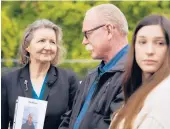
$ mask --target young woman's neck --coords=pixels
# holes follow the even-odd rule
[[[50,67],[50,63],[41,63],[31,62],[29,66],[30,76],[32,78],[44,77],[48,71]]]
[[[142,76],[142,83],[149,79],[152,75],[152,73],[143,73]]]

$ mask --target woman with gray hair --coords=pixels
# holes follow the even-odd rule
[[[71,71],[65,70],[54,66],[57,64],[63,59],[63,55],[64,49],[62,43],[62,32],[61,28],[50,21],[45,19],[41,19],[36,21],[28,26],[24,35],[20,50],[21,50],[21,61],[25,66],[13,72],[9,73],[1,77],[2,84],[1,105],[2,103],[1,111],[2,115],[1,116],[1,129],[7,129],[10,122],[10,128],[12,129],[14,115],[15,103],[18,96],[22,96],[30,98],[48,101],[45,120],[44,125],[44,129],[49,129],[58,128],[61,121],[61,117],[66,111],[71,109],[73,101],[77,88],[78,84],[78,80],[76,78],[75,74]]]

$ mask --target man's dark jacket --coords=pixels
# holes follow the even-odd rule
[[[99,80],[95,91],[87,111],[80,124],[79,129],[108,129],[111,119],[112,114],[120,107],[124,99],[122,91],[122,85],[125,68],[124,64],[125,64],[126,55],[124,55],[116,64],[111,70],[103,74]],[[81,84],[79,87],[74,101],[72,110],[68,112],[63,116],[63,120],[59,128],[60,129],[73,129],[75,121],[78,116],[87,95],[90,87],[94,81],[98,73],[98,69],[97,69],[93,71],[92,71]]]

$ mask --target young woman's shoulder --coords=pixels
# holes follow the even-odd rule
[[[170,93],[169,95],[170,87],[170,76],[164,80],[149,94],[144,103],[144,105],[142,109],[138,115],[136,120],[136,124],[134,125],[139,125],[140,122],[141,124],[139,129],[143,129],[147,127],[150,129],[155,129],[155,127],[157,127],[156,129],[170,129],[170,124],[169,120],[170,112]],[[152,127],[154,128],[151,128]]]
[[[165,128],[163,124],[162,126],[162,123],[161,123],[153,117],[149,116],[147,116],[140,125],[136,128],[134,129],[168,129],[170,128]]]
[[[158,86],[154,89],[153,90],[148,96],[146,99],[146,102],[149,101],[152,103],[153,103],[157,105],[158,105],[159,102],[162,103],[166,100],[170,100],[170,96],[169,92],[170,90],[170,74],[168,77],[163,80],[159,85],[158,83]],[[169,104],[170,106],[170,103],[166,103]]]

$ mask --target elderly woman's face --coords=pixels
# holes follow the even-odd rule
[[[29,52],[30,56],[31,62],[34,61],[42,63],[50,63],[56,56],[57,51],[57,47],[56,36],[54,30],[47,28],[40,28],[38,29],[33,32],[33,38],[30,43],[30,45],[25,49]]]
[[[136,37],[135,50],[135,55],[137,63],[143,72],[143,73],[147,73],[151,74],[156,72],[161,66],[163,63],[165,59],[168,47],[168,46],[166,43],[165,37],[163,32],[160,26],[158,25],[148,25],[150,26],[145,26],[141,28],[138,32]]]

